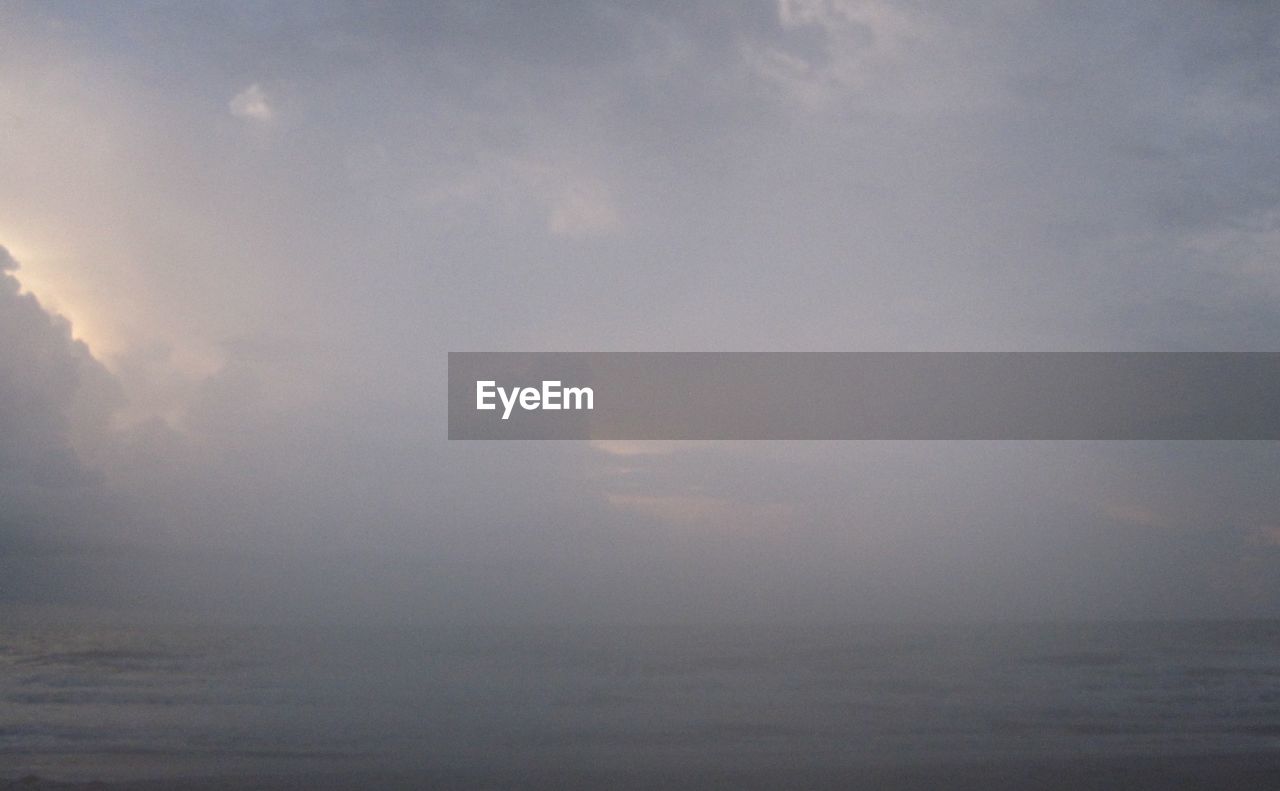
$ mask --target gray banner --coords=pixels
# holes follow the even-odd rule
[[[459,353],[449,355],[449,439],[695,440],[1018,439],[1280,439],[1280,353]]]

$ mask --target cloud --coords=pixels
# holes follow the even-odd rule
[[[97,451],[109,429],[111,412],[120,404],[121,394],[112,376],[90,354],[85,345],[72,339],[69,322],[45,311],[32,295],[22,293],[14,275],[19,264],[0,246],[0,535],[0,545],[13,543],[16,535],[30,541],[81,533],[103,519],[101,476],[83,457]]]
[[[1107,517],[1123,524],[1145,527],[1158,528],[1170,528],[1170,520],[1148,507],[1139,504],[1125,503],[1107,503],[1102,505],[1102,513]]]
[[[939,32],[939,20],[904,4],[874,0],[777,0],[777,19],[783,35],[750,39],[741,46],[745,61],[762,79],[782,90],[784,95],[808,109],[827,109],[850,101],[911,111],[952,102],[958,90],[976,98],[981,81],[975,80],[974,59],[960,60],[955,43]],[[957,69],[967,79],[956,79]]]
[[[229,102],[229,109],[233,116],[240,118],[263,123],[271,121],[275,114],[266,94],[258,83],[253,83],[237,94]]]
[[[746,503],[726,498],[700,494],[658,495],[612,494],[607,497],[610,504],[620,508],[631,509],[675,527],[736,531],[783,530],[796,522],[796,511],[783,503]]]
[[[479,213],[489,221],[517,229],[537,222],[552,236],[574,238],[608,235],[621,229],[622,222],[611,188],[602,180],[583,173],[586,168],[556,162],[554,156],[517,155],[482,150],[474,153],[465,165],[450,164],[448,171],[429,177],[418,193],[416,204],[438,216],[448,216],[460,212]]]
[[[911,349],[1274,349],[1280,333],[1276,278],[1280,14],[1265,4],[1054,4],[788,0],[779,4],[722,3],[415,6],[374,4],[314,17],[267,6],[224,16],[177,5],[155,14],[19,8],[17,17],[65,16],[58,36],[37,22],[0,29],[0,211],[50,272],[48,295],[118,329],[107,375],[35,301],[1,281],[0,394],[5,518],[94,529],[104,498],[128,497],[130,518],[189,544],[307,559],[327,552],[368,591],[386,581],[364,551],[450,567],[429,606],[489,612],[499,578],[510,608],[567,618],[574,602],[608,602],[644,617],[735,614],[712,578],[762,599],[785,590],[842,618],[873,600],[883,616],[940,605],[981,615],[996,607],[984,584],[1030,614],[1144,612],[1176,586],[1176,611],[1235,612],[1230,594],[1194,602],[1209,566],[1228,567],[1244,542],[1276,571],[1251,526],[1277,524],[1275,450],[951,445],[537,445],[495,448],[445,442],[439,400],[446,349],[894,350]],[[228,97],[226,123],[272,128],[288,115],[277,85],[309,112],[287,148],[252,146],[209,119],[207,97]],[[127,426],[112,431],[113,381],[128,393]],[[388,596],[415,613],[429,605]]]

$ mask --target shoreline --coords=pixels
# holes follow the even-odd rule
[[[1129,791],[1173,791],[1201,789],[1252,791],[1268,787],[1280,776],[1280,749],[1268,753],[1117,757],[938,764],[926,766],[852,765],[844,767],[806,768],[799,759],[795,765],[763,770],[662,767],[631,770],[594,771],[587,769],[454,769],[408,773],[360,772],[175,777],[118,781],[63,782],[54,777],[28,776],[0,778],[0,791],[267,791],[370,789],[393,791],[397,789],[547,789],[679,789],[760,789],[789,787],[811,789],[882,789],[886,791],[921,791],[939,789],[962,791],[996,791],[1037,788],[1046,791],[1082,791],[1086,789],[1125,789]]]

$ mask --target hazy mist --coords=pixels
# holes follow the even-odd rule
[[[463,443],[446,440],[446,351],[1142,350],[1276,351],[1280,329],[1280,9],[1265,3],[944,3],[782,0],[778,3],[524,4],[377,4],[0,4],[0,279],[0,603],[242,618],[661,622],[1250,616],[1280,613],[1280,447],[1264,442]]]

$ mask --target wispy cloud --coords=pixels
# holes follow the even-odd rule
[[[260,84],[253,83],[232,97],[228,104],[228,108],[234,117],[262,123],[271,122],[275,116],[275,112]]]

